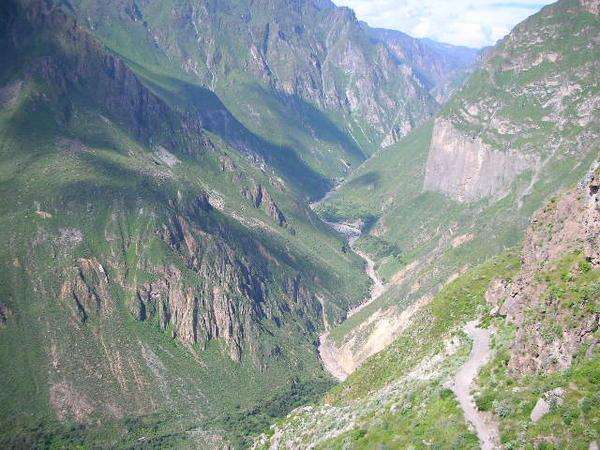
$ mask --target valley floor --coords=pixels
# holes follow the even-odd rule
[[[369,296],[359,305],[351,309],[348,313],[347,318],[351,317],[359,311],[370,304],[385,292],[386,286],[375,270],[375,262],[368,254],[358,249],[355,244],[362,234],[361,224],[359,222],[355,223],[342,223],[326,222],[330,227],[347,238],[349,248],[365,261],[365,272],[371,280],[372,284]],[[352,361],[345,361],[344,352],[338,348],[330,335],[329,324],[325,317],[323,318],[326,331],[319,337],[319,353],[325,369],[335,378],[340,381],[345,380],[352,371]],[[325,198],[330,194],[328,193]]]

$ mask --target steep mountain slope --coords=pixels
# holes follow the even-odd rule
[[[362,221],[366,232],[357,244],[377,261],[377,271],[388,283],[387,293],[332,332],[341,352],[352,368],[393,340],[416,309],[427,303],[442,286],[474,265],[520,242],[531,214],[556,191],[575,182],[598,156],[600,92],[598,88],[599,58],[598,37],[600,30],[597,11],[588,2],[562,1],[547,7],[521,24],[494,49],[488,52],[485,61],[434,120],[421,127],[395,146],[379,152],[362,166],[320,206],[321,213],[331,221]]]
[[[395,57],[402,61],[410,61],[411,66],[416,69],[418,75],[428,87],[436,100],[441,103],[450,96],[452,92],[463,79],[476,61],[480,54],[480,50],[440,43],[427,39],[416,39],[400,31],[369,27],[363,23],[363,27],[372,39],[385,43],[393,53]]]
[[[397,61],[386,44],[368,39],[351,11],[323,1],[203,2],[136,2],[8,0],[0,5],[0,142],[1,236],[9,243],[0,254],[0,373],[12,388],[1,390],[0,441],[6,446],[54,445],[129,446],[141,441],[148,445],[236,445],[290,408],[321,393],[331,384],[318,361],[317,339],[325,324],[335,325],[368,291],[361,260],[306,206],[306,198],[316,198],[385,139],[390,143],[429,116],[438,107],[410,63]]]
[[[175,84],[175,94],[190,100],[190,91],[198,90],[198,86],[212,90],[243,126],[272,146],[268,154],[290,167],[288,172],[313,171],[329,180],[344,176],[381,145],[390,145],[436,111],[437,103],[428,92],[431,87],[417,72],[416,59],[400,58],[384,43],[370,38],[349,8],[336,8],[331,2],[276,0],[229,2],[209,0],[189,2],[70,0],[71,7],[92,32],[110,48],[146,70],[148,77],[160,84]],[[304,185],[313,198],[324,192],[327,185]],[[426,55],[440,61],[447,57],[447,52]],[[228,129],[217,131],[221,135],[229,133]]]
[[[517,447],[519,440],[561,442],[560,433],[586,444],[597,436],[580,430],[596,425],[594,381],[598,374],[594,350],[586,350],[595,333],[597,260],[586,256],[596,247],[595,180],[560,203],[556,216],[539,216],[547,223],[526,242],[523,269],[508,248],[520,243],[531,214],[553,193],[577,180],[598,156],[598,9],[595,2],[564,0],[525,22],[494,51],[441,113],[430,117],[469,64],[472,51],[410,39],[401,34],[368,29],[348,10],[325,0],[167,0],[5,0],[0,6],[0,235],[7,244],[0,249],[0,389],[0,446],[5,447],[241,447],[293,408],[321,397],[333,384],[319,360],[319,336],[326,331],[332,351],[345,353],[348,374],[395,339],[391,348],[373,357],[313,410],[308,407],[286,419],[261,444],[422,446],[429,441],[462,448],[478,444],[451,391],[440,386],[455,375],[471,357],[461,327],[485,311],[499,331],[498,354],[483,374],[475,417],[494,417],[505,440]],[[494,386],[510,386],[517,378],[529,401],[548,386],[539,369],[557,371],[548,400],[560,397],[574,430],[543,428],[559,419],[554,414],[534,428],[524,418],[530,407]],[[355,221],[363,230],[357,255],[307,205],[374,153],[340,188],[316,207],[326,220]],[[388,282],[385,293],[343,322],[370,290],[361,254],[371,255],[381,278]],[[504,369],[511,327],[517,329],[508,371]],[[553,328],[542,311],[545,301],[564,329]],[[471,402],[467,382],[448,386]],[[568,311],[577,311],[579,324],[570,324]],[[529,375],[512,372],[523,361]],[[556,239],[540,232],[558,229]]]
[[[342,243],[296,196],[297,185],[289,184],[251,148],[241,153],[205,128],[203,119],[153,93],[121,58],[105,48],[60,9],[47,2],[11,0],[0,5],[0,51],[6,62],[0,70],[0,149],[1,235],[7,244],[0,252],[0,378],[7,383],[1,393],[0,424],[2,446],[57,445],[132,446],[139,440],[149,445],[183,445],[184,441],[209,447],[263,427],[266,417],[285,413],[289,407],[331,385],[318,360],[317,337],[325,316],[333,323],[368,290],[359,257],[342,252]]]
[[[597,165],[579,186],[554,199],[535,215],[528,229],[520,260],[510,253],[499,256],[465,273],[444,287],[428,304],[415,314],[411,322],[390,347],[371,358],[342,384],[336,387],[320,402],[297,410],[256,441],[256,448],[427,448],[499,448],[594,448],[599,438],[600,410],[598,406],[600,363],[598,345],[600,318],[600,270],[598,250],[600,246],[600,200],[598,192],[600,173]],[[492,446],[483,444],[473,432],[473,417],[464,414],[453,392],[462,370],[478,353],[468,351],[474,323],[479,323],[479,334],[493,335],[491,358],[475,381],[476,393],[475,415],[491,428],[499,429],[500,439]]]

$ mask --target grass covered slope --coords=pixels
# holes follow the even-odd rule
[[[0,415],[3,445],[53,445],[128,446],[141,440],[151,446],[192,442],[209,447],[259,431],[270,420],[330,385],[319,363],[315,342],[325,314],[334,319],[365,294],[367,283],[358,257],[342,253],[342,244],[297,198],[295,193],[270,166],[257,167],[251,154],[238,152],[202,126],[193,115],[178,109],[145,86],[134,72],[58,10],[33,2],[8,2],[1,5],[1,51],[9,63],[0,70],[0,232],[7,245],[0,252],[0,376],[11,388],[2,389]]]
[[[417,448],[433,445],[449,448],[478,448],[478,442],[463,420],[461,411],[452,393],[444,385],[468,356],[468,342],[461,330],[463,325],[489,309],[485,302],[485,292],[491,280],[496,277],[508,280],[518,270],[519,262],[515,255],[506,254],[472,270],[449,284],[415,315],[396,341],[385,350],[371,357],[344,382],[331,390],[322,401],[312,406],[299,409],[286,419],[276,423],[269,437],[263,436],[264,447],[308,446],[315,443],[317,448],[371,448],[381,445],[403,448],[413,446]]]

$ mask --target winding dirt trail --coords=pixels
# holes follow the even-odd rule
[[[482,450],[496,450],[501,448],[498,425],[489,414],[479,411],[470,390],[479,371],[491,358],[490,339],[490,330],[478,328],[478,321],[472,321],[465,325],[464,330],[473,341],[472,348],[469,358],[456,374],[449,387],[455,393],[466,420],[473,426],[480,441]],[[352,316],[375,300],[384,293],[387,287],[379,277],[375,269],[375,262],[365,253],[357,249],[355,245],[362,233],[360,224],[325,222],[333,229],[345,236],[351,249],[365,261],[365,272],[372,281],[370,295],[359,305],[349,311],[348,317]],[[330,326],[326,317],[324,301],[320,299],[323,310],[323,319],[326,331],[319,338],[319,353],[325,368],[332,376],[341,381],[345,380],[349,374],[344,368],[341,353],[330,336]],[[314,206],[321,202],[316,202],[310,206]]]
[[[342,234],[348,239],[348,243],[351,249],[365,261],[365,272],[372,281],[370,295],[359,305],[349,311],[347,318],[352,316],[375,300],[385,292],[386,286],[378,275],[375,269],[375,263],[367,254],[362,252],[356,248],[355,244],[362,232],[359,224],[325,222],[333,229]],[[341,360],[342,356],[333,339],[330,337],[329,326],[324,315],[324,322],[326,330],[319,338],[319,353],[325,369],[334,377],[340,381],[345,380],[349,374],[344,368]],[[321,302],[324,310],[323,302]]]
[[[478,410],[471,392],[472,385],[481,367],[489,361],[491,355],[490,344],[490,331],[477,327],[478,321],[473,321],[466,324],[464,330],[473,341],[472,348],[469,358],[456,374],[454,379],[450,387],[456,396],[467,421],[472,424],[480,441],[482,450],[495,450],[501,448],[500,443],[498,426],[488,415]]]

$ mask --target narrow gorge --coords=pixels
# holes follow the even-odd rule
[[[377,299],[385,291],[386,287],[384,283],[378,275],[375,269],[375,263],[368,255],[357,248],[355,244],[362,234],[362,223],[356,223],[352,224],[344,223],[324,222],[337,232],[344,236],[348,243],[349,249],[354,252],[364,260],[365,266],[365,272],[371,281],[372,285],[370,286],[369,295],[363,302],[349,310],[346,319],[350,318],[359,311],[367,306]],[[319,336],[319,354],[325,368],[333,377],[340,381],[344,381],[351,372],[357,367],[356,363],[353,361],[351,353],[346,350],[338,348],[334,340],[330,335],[330,328],[329,321],[324,318],[325,332]]]

